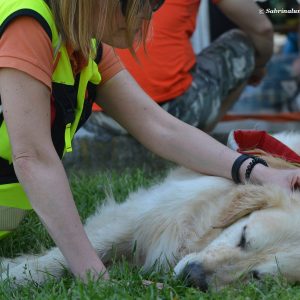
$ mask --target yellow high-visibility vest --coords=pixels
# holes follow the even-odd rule
[[[66,47],[62,43],[51,11],[45,0],[0,0],[0,37],[12,20],[20,16],[30,16],[37,20],[45,30],[51,40],[54,53],[54,61],[58,61],[52,76],[52,99],[54,100],[56,113],[54,123],[52,127],[52,140],[58,154],[61,158],[65,152],[72,151],[71,142],[77,129],[83,124],[91,113],[92,104],[95,97],[96,87],[101,82],[101,76],[98,69],[98,62],[100,61],[102,53],[102,47],[100,43],[98,47],[95,40],[91,41],[96,58],[90,57],[87,64],[79,74],[74,76]],[[1,107],[1,98],[0,101],[0,238],[5,236],[9,232],[17,227],[27,212],[32,208],[22,186],[19,184],[14,171],[12,160],[12,152],[6,126]]]

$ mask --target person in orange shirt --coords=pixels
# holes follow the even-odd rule
[[[246,182],[245,173],[251,158],[241,160],[240,154],[221,144],[202,131],[175,118],[160,107],[138,86],[136,82],[122,66],[111,47],[130,48],[136,40],[145,40],[148,22],[154,12],[163,4],[163,0],[66,0],[62,1],[54,0],[0,0],[0,93],[1,97],[0,124],[0,233],[16,229],[26,209],[34,209],[63,255],[64,259],[58,262],[69,268],[74,275],[84,280],[109,277],[105,267],[93,248],[81,223],[61,159],[63,155],[71,150],[71,140],[76,131],[88,118],[93,100],[149,150],[164,158],[201,173],[231,178],[238,182]],[[260,163],[254,166],[250,180],[262,185],[271,182],[289,190],[300,185],[300,170],[279,170],[267,167]],[[254,13],[256,9],[252,1],[246,0],[240,8],[241,19],[247,20],[250,13],[254,14],[252,22],[259,24],[267,31],[271,31],[269,24],[264,17]],[[263,65],[267,59],[259,49],[257,61]],[[24,269],[19,276],[30,275],[30,270]],[[234,4],[237,0],[223,0]],[[266,46],[261,38],[262,48]],[[7,277],[7,272],[0,277]]]
[[[239,26],[242,30],[233,30],[226,33],[214,42],[206,49],[196,56],[191,43],[191,38],[195,28],[196,19],[200,4],[200,0],[166,0],[163,6],[154,16],[152,20],[152,37],[146,46],[146,54],[142,46],[137,51],[137,59],[133,57],[128,50],[118,49],[116,51],[124,65],[137,82],[149,96],[171,114],[189,124],[208,132],[212,129],[236,100],[248,81],[260,78],[264,73],[264,68],[272,53],[272,32],[269,27],[266,17],[262,15],[260,19],[256,22],[260,10],[255,3],[247,13],[243,6],[245,1],[239,0],[209,0],[219,7],[222,12]],[[98,135],[108,139],[115,135],[127,133],[126,131],[103,113],[94,113],[85,128],[89,130],[98,132]]]

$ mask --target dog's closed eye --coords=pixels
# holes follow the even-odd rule
[[[242,230],[242,234],[239,242],[237,246],[238,247],[239,247],[244,250],[244,248],[245,250],[247,245],[246,236],[246,232],[247,226],[245,225]]]

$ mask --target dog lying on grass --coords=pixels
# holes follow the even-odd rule
[[[114,257],[125,257],[146,271],[153,267],[166,270],[174,267],[175,275],[185,278],[187,283],[205,290],[210,286],[220,288],[238,279],[251,277],[260,278],[266,275],[281,275],[291,282],[300,281],[300,192],[290,193],[275,186],[236,185],[230,180],[212,176],[204,176],[186,169],[179,168],[172,171],[162,182],[147,189],[142,188],[130,195],[124,203],[118,204],[112,199],[107,199],[106,203],[92,216],[86,222],[85,229],[92,243],[105,265]],[[67,266],[63,256],[56,247],[38,256],[26,255],[13,259],[2,259],[2,279],[9,277],[14,279],[17,284],[25,284],[29,278],[41,284],[51,275],[59,278]],[[300,134],[282,134],[275,136],[295,151],[300,153]],[[269,165],[285,168],[294,167],[284,161],[266,157]]]

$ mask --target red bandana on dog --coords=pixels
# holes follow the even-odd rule
[[[300,165],[300,156],[284,144],[264,131],[254,130],[234,130],[230,135],[228,141],[228,145],[233,149],[241,153],[250,154],[259,156],[265,154],[280,158],[294,164]]]

